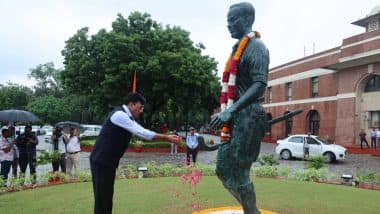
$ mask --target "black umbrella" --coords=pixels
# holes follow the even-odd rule
[[[31,122],[31,123],[40,121],[40,120],[37,116],[30,112],[21,110],[11,109],[10,110],[6,110],[0,111],[0,121],[7,122]]]
[[[56,127],[62,128],[66,133],[69,133],[70,129],[73,128],[77,129],[79,133],[83,133],[84,131],[84,127],[79,124],[80,123],[69,121],[63,121],[65,122],[60,122],[55,124],[55,128]]]

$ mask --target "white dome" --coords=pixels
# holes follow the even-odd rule
[[[380,13],[380,5],[378,5],[374,7],[371,11],[369,15],[369,16],[374,15],[378,13]]]

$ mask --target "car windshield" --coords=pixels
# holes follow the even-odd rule
[[[332,144],[330,143],[324,139],[319,137],[316,137],[316,139],[325,144]]]

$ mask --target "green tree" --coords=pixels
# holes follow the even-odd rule
[[[33,91],[29,88],[25,86],[20,85],[11,83],[7,83],[6,85],[0,85],[0,108],[1,110],[10,109],[18,109],[25,110],[26,106],[31,99],[32,97]]]
[[[151,19],[149,14],[134,12],[129,15],[128,20],[119,14],[112,24],[112,30],[108,32],[102,28],[96,35],[88,36],[88,28],[81,28],[77,33],[67,40],[63,52],[65,69],[61,72],[64,88],[71,93],[88,96],[91,108],[99,118],[103,118],[112,107],[120,104],[124,98],[131,90],[133,72],[137,70],[137,91],[143,94],[148,100],[145,113],[142,119],[145,124],[151,127],[155,121],[165,121],[174,124],[194,113],[202,116],[194,118],[204,120],[218,104],[218,94],[220,90],[220,86],[216,72],[217,64],[214,59],[202,54],[203,44],[194,45],[189,37],[190,33],[178,27],[164,26]]]
[[[57,97],[61,97],[63,96],[63,92],[61,84],[60,75],[60,70],[55,68],[53,62],[48,62],[50,63],[41,64],[32,69],[30,69],[30,73],[28,75],[29,78],[31,78],[35,79],[36,83],[34,87],[34,93],[36,97],[44,96],[48,96],[51,95]]]

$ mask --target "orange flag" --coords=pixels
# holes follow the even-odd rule
[[[132,88],[132,92],[135,93],[136,92],[137,84],[137,80],[136,71],[134,71],[133,83]]]

